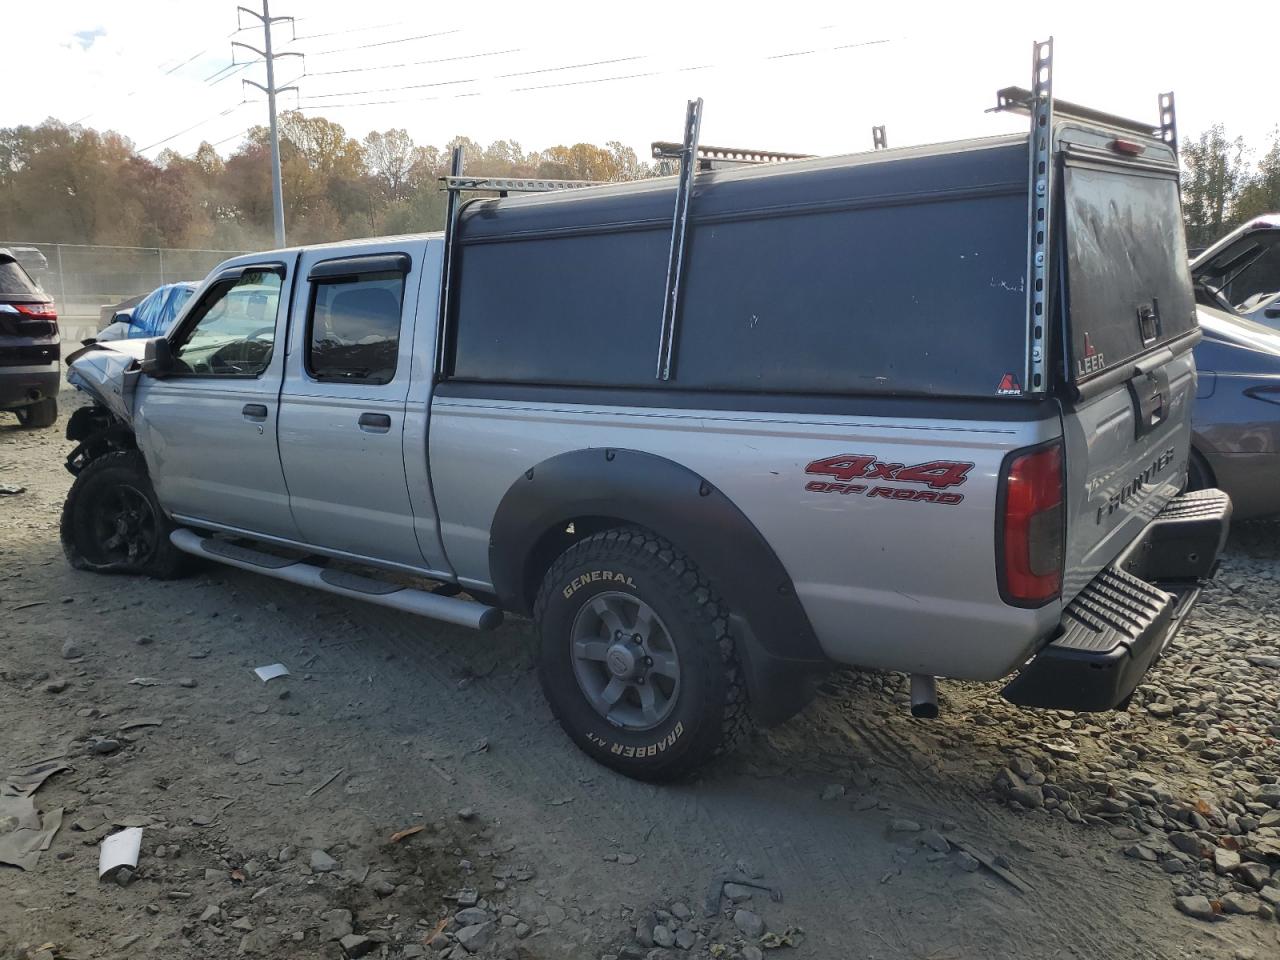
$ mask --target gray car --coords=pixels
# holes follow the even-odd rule
[[[1203,339],[1195,350],[1199,381],[1193,419],[1193,445],[1188,481],[1192,489],[1218,487],[1230,493],[1236,518],[1280,517],[1280,311],[1266,307],[1280,292],[1280,216],[1259,217],[1227,236],[1191,262]]]

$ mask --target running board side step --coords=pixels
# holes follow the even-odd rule
[[[500,609],[477,602],[408,587],[401,587],[389,582],[324,568],[298,560],[294,561],[211,537],[203,537],[190,529],[178,528],[169,535],[174,546],[185,553],[297,584],[482,631],[493,630],[502,624],[504,616]]]

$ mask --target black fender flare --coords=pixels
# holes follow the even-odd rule
[[[735,633],[758,721],[778,722],[802,706],[806,695],[800,681],[829,666],[790,578],[771,546],[741,510],[720,490],[692,470],[664,457],[634,450],[599,448],[565,452],[534,466],[513,483],[500,502],[491,527],[489,552],[490,570],[495,592],[504,608],[528,615],[532,610],[538,582],[530,583],[529,564],[544,536],[578,518],[609,518],[648,529],[667,539],[693,558],[734,613]]]

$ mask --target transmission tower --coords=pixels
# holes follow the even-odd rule
[[[276,100],[276,94],[291,91],[297,92],[297,86],[276,87],[274,65],[276,59],[293,56],[302,57],[302,53],[294,52],[275,53],[273,49],[271,28],[274,23],[287,21],[293,23],[295,18],[286,16],[271,17],[268,0],[262,0],[262,13],[243,6],[237,7],[237,20],[241,13],[250,15],[262,24],[264,36],[264,48],[260,49],[239,41],[232,42],[233,47],[242,47],[260,56],[266,64],[266,86],[247,79],[241,81],[266,93],[269,111],[269,122],[272,176],[274,234],[276,247],[283,247],[285,243],[284,215]]]

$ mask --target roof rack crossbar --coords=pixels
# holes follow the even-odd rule
[[[443,185],[443,189],[453,193],[461,191],[476,192],[498,192],[504,196],[511,192],[548,192],[560,190],[582,188],[600,185],[602,181],[548,179],[544,178],[521,178],[448,175],[439,178]]]
[[[701,169],[709,169],[708,164],[714,162],[734,164],[765,164],[807,159],[812,159],[815,155],[811,154],[771,151],[749,148],[698,146],[697,157]],[[681,157],[684,149],[684,144],[668,141],[656,141],[651,144],[652,158],[662,160],[673,160]]]
[[[1160,127],[1060,99],[1054,98],[1054,114],[1059,117],[1075,119],[1096,123],[1148,136],[1160,136]],[[1010,112],[1031,113],[1033,93],[1022,87],[1012,86],[997,90],[997,105],[987,112]]]

